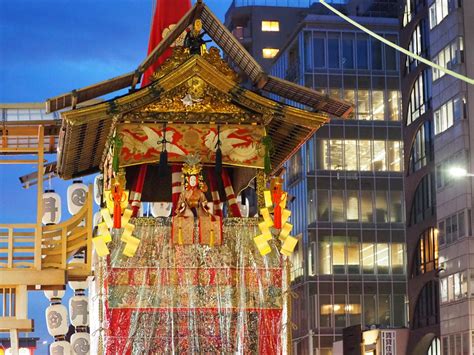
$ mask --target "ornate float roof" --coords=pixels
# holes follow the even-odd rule
[[[156,124],[164,123],[251,124],[266,126],[267,134],[272,138],[275,150],[271,158],[274,169],[278,169],[315,131],[331,117],[347,117],[352,111],[351,105],[341,100],[333,99],[309,89],[265,74],[258,64],[203,3],[198,2],[168,34],[135,72],[48,100],[47,109],[52,111],[72,106],[72,110],[60,113],[63,119],[58,156],[58,173],[65,180],[98,172],[104,159],[112,133],[122,123]],[[256,92],[246,89],[239,84],[239,77],[221,57],[218,48],[213,48],[203,55],[192,55],[182,47],[175,47],[174,53],[155,73],[151,84],[139,90],[134,89],[142,74],[183,32],[197,17],[202,20],[203,28],[231,61],[248,76],[256,88],[306,106],[311,110],[304,110],[272,100]],[[129,94],[90,106],[76,109],[75,105],[83,101],[121,89],[128,86],[132,87]]]

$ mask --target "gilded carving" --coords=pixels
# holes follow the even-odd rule
[[[216,113],[245,114],[244,110],[231,102],[231,97],[209,85],[202,79],[196,75],[187,80],[186,82],[169,91],[161,97],[159,101],[145,107],[142,111],[147,113],[162,112],[183,112]]]

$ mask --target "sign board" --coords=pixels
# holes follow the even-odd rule
[[[397,353],[396,350],[396,332],[394,331],[382,331],[382,355],[394,355]]]

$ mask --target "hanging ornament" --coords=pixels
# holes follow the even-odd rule
[[[260,209],[260,213],[264,220],[259,225],[260,235],[253,239],[261,255],[267,255],[271,250],[268,241],[272,240],[275,234],[282,243],[280,253],[289,256],[292,254],[298,241],[298,239],[290,235],[293,225],[287,222],[292,212],[286,208],[287,198],[287,193],[282,190],[283,180],[278,177],[274,177],[271,182],[271,189],[264,191],[265,208]]]
[[[55,291],[44,291],[45,296],[49,299],[50,303],[45,312],[48,333],[55,338],[55,342],[51,346],[51,354],[55,354],[60,352],[52,352],[61,350],[61,348],[66,351],[70,351],[69,343],[64,340],[69,328],[67,316],[67,310],[65,306],[61,304],[61,299],[64,297],[65,291],[53,290]],[[69,354],[69,352],[64,352],[64,354]]]
[[[61,219],[61,199],[60,195],[51,189],[47,189],[43,195],[43,211],[42,224],[47,225],[58,224]]]
[[[75,332],[71,337],[71,354],[78,355],[88,355],[90,352],[90,336],[87,332],[87,328],[89,325],[89,307],[88,298],[85,294],[88,284],[87,280],[80,282],[69,282],[69,286],[74,290],[74,296],[71,297],[69,301],[69,306],[70,322],[75,328]]]
[[[58,341],[54,341],[50,346],[50,354],[55,355],[62,355],[71,354],[71,347],[69,342],[62,340]]]
[[[72,185],[69,186],[67,190],[67,200],[68,210],[71,215],[77,214],[86,203],[86,198],[88,189],[86,185],[80,180],[75,180]]]
[[[215,155],[215,173],[219,178],[222,172],[222,154],[221,147],[222,143],[220,139],[220,126],[218,126],[217,129],[217,142],[215,146],[216,150]]]
[[[264,170],[265,174],[269,174],[271,171],[271,161],[270,157],[273,153],[274,152],[274,148],[272,140],[270,136],[266,135],[262,138],[262,144],[263,144],[265,148],[264,159]]]
[[[126,184],[124,171],[121,169],[112,180],[112,190],[108,191],[104,191],[104,198],[106,202],[106,208],[102,208],[100,212],[103,220],[104,221],[97,224],[97,236],[92,239],[96,251],[98,256],[103,257],[110,253],[107,244],[113,239],[109,230],[115,229],[117,233],[121,234],[121,240],[126,243],[123,254],[129,257],[133,257],[138,247],[140,240],[132,235],[135,225],[128,223],[133,214],[133,210],[128,208],[128,199],[129,193],[125,188]]]
[[[166,148],[166,144],[168,143],[166,139],[166,130],[167,128],[166,123],[163,123],[162,137],[163,137],[161,142],[162,146],[162,149],[160,154],[159,167],[159,175],[163,177],[167,175],[169,170],[168,165],[168,153]]]
[[[90,345],[90,337],[89,333],[85,332],[77,332],[73,334],[72,335],[70,340],[71,344],[71,354],[74,355],[89,355],[91,346]]]
[[[87,327],[89,324],[89,316],[88,301],[88,297],[85,296],[84,289],[76,289],[75,295],[70,298],[69,303],[70,320],[72,325],[75,327]]]
[[[119,158],[123,143],[122,139],[117,135],[115,135],[112,139],[113,154],[112,167],[113,172],[116,174],[119,172],[120,165]]]
[[[95,203],[99,206],[101,206],[102,201],[103,189],[104,178],[102,174],[95,176],[93,188],[94,198]]]
[[[155,203],[151,203],[151,213],[153,217],[167,217],[171,216],[172,208],[172,203],[168,202],[153,202]]]
[[[242,217],[244,218],[248,218],[249,216],[249,210],[248,201],[241,193],[237,198],[238,204],[241,214]]]

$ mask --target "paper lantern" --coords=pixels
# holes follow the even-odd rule
[[[84,296],[80,296],[76,295],[71,297],[69,301],[69,306],[70,320],[72,325],[76,327],[81,327],[89,325],[89,312],[88,297]]]
[[[58,341],[53,343],[52,343],[50,347],[50,355],[67,355],[71,354],[71,347],[69,342],[65,341]]]
[[[95,203],[99,206],[101,206],[103,190],[103,184],[104,178],[103,180],[103,175],[97,175],[94,180],[94,184],[93,189],[94,199]]]
[[[67,192],[67,203],[69,214],[73,215],[77,214],[85,204],[86,202],[88,189],[86,185],[82,183],[83,182],[79,180],[73,181],[73,184],[68,187]]]
[[[248,218],[249,214],[249,207],[248,200],[244,197],[241,195],[240,194],[238,200],[238,204],[241,214],[241,216],[245,218]]]
[[[55,224],[59,223],[61,219],[61,199],[60,195],[53,190],[46,190],[43,196],[43,212],[42,223],[46,225]]]
[[[76,355],[86,355],[90,354],[90,336],[88,333],[82,332],[78,332],[80,333],[74,333],[71,337],[70,342],[71,340],[71,354]]]
[[[89,285],[88,281],[71,281],[67,283],[74,291],[79,290],[86,290],[89,286]]]
[[[167,217],[171,216],[172,208],[172,203],[170,202],[153,202],[155,203],[151,203],[151,213],[153,217]]]
[[[65,291],[61,290],[52,290],[50,291],[44,291],[45,296],[51,301],[53,298],[58,299],[60,299],[64,297],[65,293]]]
[[[66,307],[61,304],[54,304],[47,307],[46,312],[46,316],[47,328],[50,335],[55,336],[63,335],[67,334],[68,330],[67,311]]]

